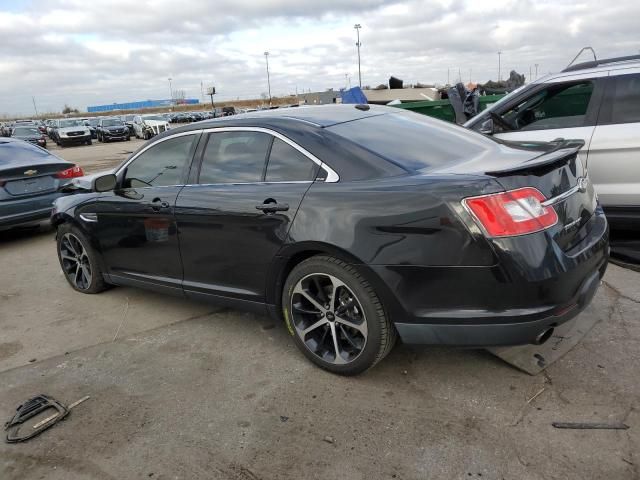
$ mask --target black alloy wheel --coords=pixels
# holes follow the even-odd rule
[[[304,261],[293,269],[287,280],[283,294],[283,311],[288,329],[301,351],[317,365],[332,372],[345,375],[356,375],[372,367],[390,351],[396,339],[396,331],[385,314],[382,304],[370,284],[354,267],[334,257],[318,256]]]
[[[107,287],[102,275],[102,271],[97,260],[97,255],[84,235],[78,229],[67,224],[64,224],[58,228],[57,240],[58,258],[65,277],[69,283],[74,289],[83,293],[97,293],[103,290]]]

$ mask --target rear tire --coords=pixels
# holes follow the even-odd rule
[[[85,143],[88,145],[92,145],[92,141],[91,138]]]
[[[104,279],[97,252],[93,248],[89,240],[81,230],[74,226],[65,223],[59,226],[56,234],[58,256],[65,278],[74,290],[87,294],[94,294],[106,290],[108,286]]]
[[[395,343],[397,336],[395,328],[387,317],[381,302],[373,288],[363,275],[351,265],[337,258],[323,255],[309,258],[293,268],[285,283],[282,295],[283,313],[287,327],[297,346],[306,357],[321,368],[342,375],[357,375],[372,367],[387,355]]]

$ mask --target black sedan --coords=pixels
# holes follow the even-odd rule
[[[19,139],[33,144],[41,147],[46,148],[46,139],[44,135],[37,126],[16,126],[12,132],[11,137]]]
[[[63,195],[62,188],[74,178],[83,175],[82,169],[72,163],[63,160],[43,149],[21,140],[10,138],[0,138],[0,231],[13,227],[34,225],[50,218],[54,200]]]
[[[501,143],[457,126],[405,111],[384,107],[342,105],[276,110],[196,123],[159,135],[140,149],[111,174],[93,178],[90,192],[57,200],[52,219],[58,230],[58,257],[70,286],[83,293],[97,293],[110,285],[131,285],[269,314],[282,319],[301,351],[319,366],[340,374],[357,374],[374,365],[390,351],[398,334],[405,343],[438,344],[474,347],[546,342],[554,328],[577,315],[592,299],[608,262],[608,224],[577,154],[579,142]]]

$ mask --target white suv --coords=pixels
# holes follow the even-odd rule
[[[584,140],[585,145],[581,151],[581,156],[611,225],[615,228],[640,229],[640,55],[581,63],[567,68],[561,72],[543,77],[511,93],[467,122],[466,127],[506,140],[525,141],[551,141],[559,138]]]

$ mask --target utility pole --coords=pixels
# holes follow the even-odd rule
[[[38,117],[38,113],[36,105],[35,98],[36,97],[32,96],[32,99],[35,112],[36,116],[37,117]]]
[[[360,24],[355,24],[354,27],[356,29],[357,35],[357,42],[356,42],[358,58],[358,69],[359,83],[359,87],[362,88],[361,69],[361,63],[360,50],[361,44],[360,40],[359,33],[360,28],[362,28]]]
[[[270,84],[270,76],[268,59],[269,53],[268,51],[265,51],[264,54],[266,62],[267,77],[268,83],[268,87],[269,103],[270,107],[272,104],[272,100]]]
[[[498,81],[501,81],[501,56],[502,52],[500,51],[497,52],[498,56]]]
[[[448,68],[447,71],[447,85],[450,85],[450,68]]]
[[[535,77],[537,80],[538,76],[538,68],[539,64],[536,63],[535,66]]]
[[[533,79],[532,78],[532,68],[530,65],[529,70],[529,82],[527,83],[531,83]]]
[[[168,79],[170,91],[170,98],[173,104],[173,94],[172,83],[172,79],[170,76]]]

